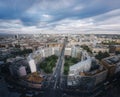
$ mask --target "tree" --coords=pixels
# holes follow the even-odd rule
[[[97,55],[95,57],[99,60],[101,60],[102,59],[110,56],[108,52],[104,52],[104,53],[100,51],[99,51]]]
[[[64,74],[67,75],[69,71],[69,67],[64,67]]]
[[[115,53],[116,55],[120,54],[120,51],[116,51]]]
[[[92,53],[92,50],[86,45],[82,45],[81,47],[88,52]]]
[[[15,44],[15,48],[20,48],[20,45],[19,44]]]
[[[47,57],[44,61],[39,64],[39,67],[46,73],[52,73],[53,69],[54,68],[58,57],[54,55]]]
[[[108,57],[110,56],[108,52],[104,52],[103,54],[103,58]]]

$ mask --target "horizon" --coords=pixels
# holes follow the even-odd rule
[[[46,33],[48,32],[44,33],[38,33],[40,32],[34,33],[16,33],[18,32],[14,33],[4,33],[0,32],[0,35],[25,35],[23,34],[30,35],[35,35],[44,34],[42,35],[46,34],[51,35],[52,34],[56,35],[54,34],[58,35],[56,34],[62,34],[60,35],[64,34],[73,35],[71,34],[76,35],[93,35],[91,34],[96,35],[120,35],[120,33],[73,33],[75,32],[71,33]]]

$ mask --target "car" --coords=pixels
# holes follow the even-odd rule
[[[104,86],[109,85],[111,83],[108,81],[104,83]]]
[[[62,97],[66,97],[67,95],[65,92],[62,96]]]
[[[34,95],[33,92],[29,91],[24,95],[27,97],[32,97]]]
[[[9,85],[6,87],[11,88],[15,88],[13,86]]]
[[[55,77],[56,79],[57,75],[56,73],[54,77]]]
[[[116,77],[114,80],[113,78],[113,82],[116,82],[117,81]]]

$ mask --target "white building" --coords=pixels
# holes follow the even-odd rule
[[[102,52],[109,52],[109,48],[107,47],[93,47],[92,50],[93,53],[96,54],[101,51]]]
[[[94,86],[102,82],[106,79],[107,73],[108,72],[106,68],[104,68],[104,66],[99,63],[95,58],[89,56],[89,54],[85,51],[83,51],[82,54],[81,61],[77,63],[72,66],[71,65],[69,69],[68,80],[67,85],[70,86],[75,86],[82,85],[83,88],[84,86],[85,90],[87,86],[89,88]]]
[[[74,57],[81,58],[82,50],[83,49],[79,46],[72,46],[71,56]]]
[[[21,77],[27,75],[25,66],[20,66],[17,72],[19,73],[17,74]]]
[[[52,55],[52,49],[50,48],[44,48],[44,57],[48,57],[48,56]]]
[[[68,45],[65,49],[65,55],[68,56],[74,57],[77,58],[81,58],[82,50],[82,48],[78,45],[73,45],[75,46],[71,45]]]
[[[72,48],[71,47],[67,47],[66,49],[65,47],[65,55],[67,56],[71,56],[71,55]]]
[[[32,52],[34,53],[29,54],[28,58],[27,56],[27,60],[28,60],[31,71],[32,72],[36,72],[37,68],[36,70],[36,65],[40,63],[43,59],[52,55],[56,55],[59,56],[60,52],[60,48],[59,47],[55,47],[51,48],[53,47],[49,47],[47,48],[41,48],[36,51]]]
[[[31,72],[32,73],[37,71],[36,66],[34,59],[31,59],[27,62],[29,62],[29,65]]]
[[[54,54],[54,55],[59,56],[60,54],[60,47],[55,47],[53,48]]]
[[[72,66],[70,66],[69,71],[69,76],[75,76],[79,75],[79,72],[86,72],[90,70],[91,66],[91,58],[89,57],[88,59],[81,61],[76,64],[75,64]]]

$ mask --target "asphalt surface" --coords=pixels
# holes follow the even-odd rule
[[[53,89],[59,88],[60,79],[61,75],[61,69],[63,64],[64,58],[64,54],[66,42],[66,40],[65,38],[63,45],[59,58],[54,72],[53,73],[51,80],[53,83],[52,82]]]
[[[4,79],[5,78],[1,78],[0,81],[0,97],[19,97],[21,95],[17,92],[12,90],[13,89],[8,88],[9,85],[7,84],[6,83]]]
[[[45,97],[62,97],[62,93],[60,89],[60,85],[61,73],[62,75],[61,71],[63,71],[62,68],[63,70],[62,66],[64,61],[64,56],[65,48],[67,41],[67,39],[65,38],[61,52],[59,57],[58,60],[55,70],[52,75],[49,85],[48,89],[45,91],[44,96]]]

